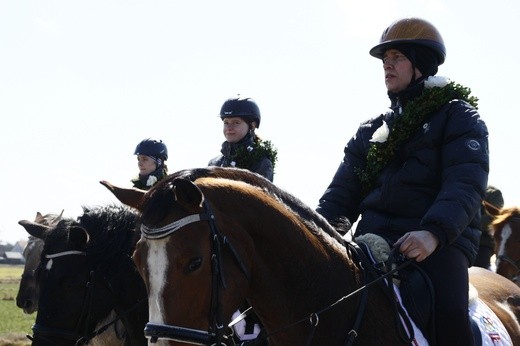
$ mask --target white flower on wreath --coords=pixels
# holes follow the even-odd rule
[[[149,186],[153,186],[157,181],[157,177],[153,175],[150,175],[147,180],[146,185]]]
[[[440,88],[444,87],[450,82],[449,78],[442,76],[430,76],[425,80],[424,84],[426,88],[440,87]]]
[[[383,120],[383,122],[381,126],[373,133],[372,138],[368,141],[373,142],[383,143],[387,140],[389,133],[389,128],[387,123]]]

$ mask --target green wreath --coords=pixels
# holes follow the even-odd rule
[[[273,173],[276,164],[277,158],[277,149],[272,145],[271,141],[264,141],[256,138],[254,144],[250,146],[242,146],[238,148],[235,154],[232,159],[235,163],[235,167],[251,170],[252,167],[263,159],[267,157],[271,162],[273,166]]]
[[[420,96],[411,101],[406,105],[402,114],[396,117],[391,130],[386,141],[381,143],[380,142],[372,143],[367,154],[366,169],[357,168],[356,172],[362,184],[363,192],[365,195],[375,187],[375,183],[381,172],[390,161],[394,158],[394,154],[401,144],[419,130],[425,120],[444,105],[450,101],[456,99],[460,99],[466,101],[474,107],[478,109],[478,98],[470,96],[471,90],[459,84],[450,82],[443,87],[434,86],[430,88],[426,88]]]

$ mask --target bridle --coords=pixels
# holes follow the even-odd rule
[[[60,328],[49,327],[41,324],[35,323],[32,327],[34,335],[39,338],[54,343],[50,338],[56,337],[74,342],[77,345],[85,345],[89,343],[91,339],[105,332],[109,327],[117,322],[120,318],[119,316],[96,330],[89,332],[88,326],[91,313],[91,308],[93,300],[93,293],[96,282],[95,279],[95,271],[91,270],[86,284],[87,290],[83,302],[80,316],[76,327],[72,330]],[[75,255],[86,256],[86,252],[82,251],[71,250],[45,255],[46,259],[50,260],[61,257]],[[146,303],[146,298],[138,301],[135,305],[126,310],[122,315],[129,313],[141,304]],[[107,278],[104,278],[109,288],[109,290],[111,286]],[[34,337],[28,335],[27,337],[32,340]],[[40,265],[40,270],[44,262],[42,261]]]
[[[511,258],[506,254],[499,254],[501,255],[497,255],[497,259],[501,261],[504,261],[511,265],[516,271],[513,276],[507,278],[516,284],[520,281],[520,259],[516,260],[516,261]],[[508,222],[515,221],[520,221],[520,217],[518,216],[512,216],[510,221]]]
[[[500,255],[496,257],[501,261],[504,261],[508,263],[513,266],[516,271],[514,275],[510,277],[509,276],[509,280],[513,281],[514,283],[518,283],[520,275],[520,259],[516,261],[515,261],[506,255]]]
[[[211,302],[209,316],[209,324],[208,331],[194,329],[172,325],[159,324],[148,322],[145,328],[145,336],[150,339],[150,343],[154,343],[161,339],[188,343],[196,345],[226,345],[226,327],[223,322],[222,302],[220,300],[220,287],[227,289],[227,284],[222,270],[221,249],[224,244],[230,251],[242,272],[249,279],[250,275],[242,260],[235,249],[229,241],[227,237],[222,235],[218,230],[215,223],[215,218],[206,202],[204,200],[202,213],[189,215],[159,228],[154,228],[141,225],[142,236],[146,239],[151,240],[156,240],[165,238],[189,224],[202,221],[208,221],[210,230],[211,244],[211,261],[212,265],[211,272]]]
[[[93,285],[90,282],[93,277],[93,272],[90,272],[89,281],[87,285],[87,292],[80,319],[78,320],[78,324],[75,330],[71,330],[59,328],[50,327],[36,323],[32,327],[34,335],[42,339],[50,341],[48,337],[58,337],[66,340],[75,341],[81,338],[82,336],[79,332],[81,321],[84,320],[86,324],[89,320],[85,318],[86,310]],[[72,250],[70,251],[65,251],[52,254],[48,254],[43,257],[48,260],[54,260],[52,259],[68,256],[86,256],[86,252]],[[46,262],[42,261],[39,269],[42,270],[42,268]],[[28,336],[31,340],[34,338]]]

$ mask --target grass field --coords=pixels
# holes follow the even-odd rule
[[[0,265],[0,346],[13,346],[30,345],[30,341],[26,338],[25,334],[31,334],[31,327],[35,321],[36,314],[28,315],[23,313],[23,311],[16,306],[16,297],[21,275],[24,267],[20,265]]]

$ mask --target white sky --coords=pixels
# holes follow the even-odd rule
[[[512,0],[481,1],[427,0],[318,0],[217,0],[182,1],[166,0],[117,1],[111,0],[63,0],[47,1],[1,0],[0,8],[0,147],[3,152],[0,169],[2,187],[0,211],[0,241],[14,242],[28,236],[17,222],[22,219],[33,219],[37,210],[43,213],[65,211],[66,216],[78,217],[82,205],[91,206],[117,202],[98,181],[105,179],[121,186],[130,186],[130,179],[138,173],[133,152],[137,143],[145,137],[162,138],[169,147],[169,171],[203,166],[219,152],[223,137],[218,113],[224,100],[238,93],[255,98],[262,112],[262,122],[257,134],[272,141],[280,153],[274,182],[314,208],[330,181],[343,155],[343,148],[361,122],[384,111],[388,105],[381,63],[367,53],[377,43],[383,30],[395,19],[406,16],[418,16],[431,21],[443,35],[447,48],[447,60],[438,73],[470,88],[480,100],[480,112],[490,131],[491,172],[489,182],[501,188],[508,206],[520,205],[520,187],[516,170],[518,166],[520,121],[517,113],[519,70],[518,66],[520,2]]]

